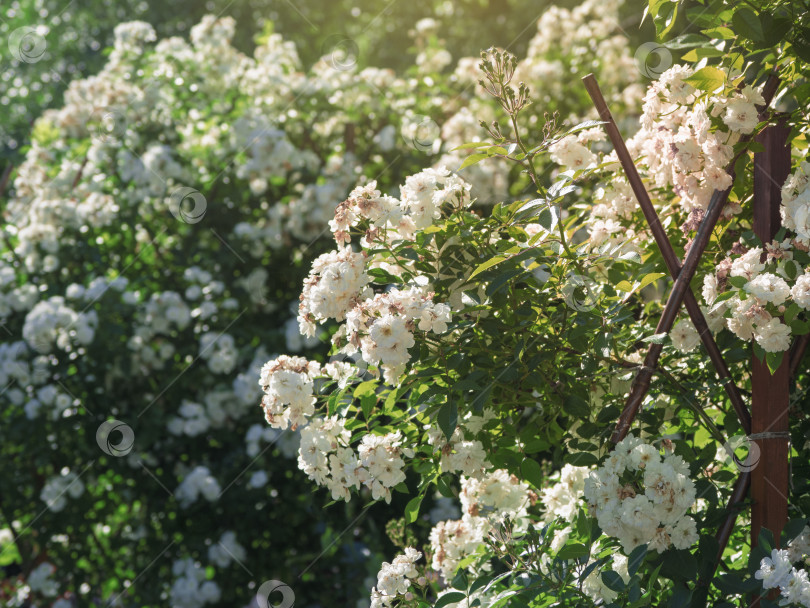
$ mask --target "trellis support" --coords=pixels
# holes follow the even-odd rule
[[[750,453],[752,510],[751,517],[751,543],[755,546],[762,526],[771,531],[777,544],[788,517],[789,449],[789,402],[790,358],[786,352],[781,364],[772,374],[764,361],[752,355],[752,431],[749,448]],[[790,129],[782,123],[776,123],[763,130],[757,139],[764,149],[754,155],[754,172],[753,227],[755,233],[763,243],[770,243],[781,227],[780,207],[781,199],[781,186],[789,175],[791,162],[790,148],[787,143]],[[759,606],[759,598],[755,598],[751,606]]]
[[[723,191],[717,190],[713,193],[704,217],[701,222],[670,293],[656,329],[657,334],[670,332],[696,271],[700,259],[709,243],[712,233],[726,203],[732,187]],[[650,387],[650,381],[664,346],[659,343],[652,343],[649,348],[642,367],[636,377],[611,439],[615,443],[621,441],[627,434]],[[762,113],[766,111],[778,88],[779,83],[776,68],[763,86],[762,95],[765,103],[761,109]],[[726,169],[733,181],[736,177],[735,163],[746,150],[742,145]],[[743,135],[737,143],[744,143],[750,139],[750,135]]]
[[[593,74],[583,77],[584,84],[604,125],[625,174],[654,237],[671,277],[677,280],[682,270],[681,262],[676,255],[638,172]],[[750,414],[738,388],[730,374],[729,369],[708,327],[707,322],[698,302],[691,289],[687,287],[684,293],[684,303],[688,313],[713,364],[744,430],[750,432]],[[624,437],[625,432],[614,434],[614,440],[618,441]],[[652,375],[651,367],[648,373]],[[649,386],[649,376],[647,382]]]

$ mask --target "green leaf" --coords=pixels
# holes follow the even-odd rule
[[[738,8],[734,13],[732,17],[732,23],[736,32],[752,41],[764,41],[764,32],[759,17],[749,8],[744,6]]]
[[[535,488],[539,489],[543,486],[544,477],[542,469],[538,462],[532,459],[528,458],[521,463],[521,472],[524,480],[529,481]]]
[[[663,333],[658,334],[654,334],[650,336],[643,338],[642,342],[657,344],[663,344],[666,340],[669,334]]]
[[[586,452],[569,453],[564,454],[563,461],[568,464],[579,467],[592,466],[598,464],[598,458],[593,454]]]
[[[632,283],[626,280],[621,281],[615,285],[615,289],[629,293],[627,294],[634,293],[642,289],[661,278],[667,276],[665,273],[649,273],[642,278],[640,282]]]
[[[541,210],[537,217],[537,223],[541,225],[546,231],[551,232],[557,225],[559,221],[559,216],[556,207],[550,205],[544,209]]]
[[[638,289],[640,290],[652,283],[668,275],[664,273],[650,273],[643,277],[639,285]]]
[[[626,586],[621,576],[616,572],[612,570],[609,570],[601,573],[601,577],[604,584],[610,589],[617,592],[623,592]]]
[[[440,597],[437,601],[433,606],[433,608],[442,608],[452,603],[456,603],[467,598],[466,594],[462,592],[458,591],[451,591]]]
[[[563,175],[563,179],[560,179],[551,185],[548,190],[548,194],[551,198],[556,200],[577,189],[575,185],[568,182],[567,176]]]
[[[801,308],[794,302],[792,302],[785,311],[783,315],[783,319],[785,323],[790,324],[798,315],[801,311]]]
[[[663,37],[671,29],[675,22],[677,15],[678,4],[668,0],[649,0],[648,6],[645,10],[645,16],[647,12],[652,16],[658,36]]]
[[[417,496],[409,501],[406,506],[404,511],[406,523],[412,523],[417,520],[422,500],[423,500],[424,496]]]
[[[748,281],[745,277],[737,276],[728,276],[728,283],[737,288],[743,289],[748,282]]]
[[[655,18],[657,17],[662,6],[671,0],[649,0],[647,10],[651,17]]]
[[[466,142],[452,149],[451,151],[457,151],[461,150],[470,149],[482,148],[491,146],[491,143],[486,141],[480,141],[478,142]]]
[[[666,15],[664,15],[662,19],[662,15],[659,11],[659,16],[656,22],[656,28],[659,37],[662,38],[668,34],[675,25],[678,13],[679,3],[670,1]]]
[[[787,260],[784,264],[784,269],[788,279],[795,280],[798,275],[798,265],[791,260]]]
[[[724,301],[730,299],[736,295],[733,290],[729,290],[721,293],[718,295],[714,302],[714,307],[719,303]]]
[[[719,575],[713,582],[722,592],[729,594],[743,594],[755,591],[761,584],[755,579],[751,579],[745,580],[735,573],[731,572]]]
[[[676,37],[666,43],[666,47],[670,49],[683,49],[697,47],[701,46],[709,42],[704,36],[692,33],[688,33]]]
[[[457,403],[455,401],[443,404],[437,414],[437,422],[440,428],[449,442],[457,426],[458,416]]]
[[[548,449],[550,446],[549,441],[543,437],[538,437],[526,442],[523,447],[524,453],[529,454],[533,454]]]
[[[782,534],[783,543],[780,545],[785,546],[787,542],[792,540],[796,537],[800,535],[804,528],[808,523],[807,519],[803,517],[799,518],[791,518],[783,529]]]
[[[486,585],[482,593],[486,594],[494,585],[513,574],[511,571],[509,571],[496,575],[489,580],[485,579],[478,579],[471,585],[470,590],[471,594],[481,587],[477,584],[481,580],[487,580]]]
[[[370,415],[377,403],[377,399],[375,394],[364,394],[360,399],[361,408],[363,415],[366,420],[370,420]]]
[[[556,225],[558,219],[556,209],[552,206],[550,206],[548,200],[539,198],[527,202],[516,211],[513,218],[513,222],[523,221],[531,219],[536,217],[538,223],[550,232]]]
[[[510,256],[502,254],[498,254],[485,262],[476,267],[476,268],[470,276],[469,279],[473,278],[479,274],[495,266],[508,259]]]
[[[400,283],[402,282],[402,278],[396,276],[381,268],[374,268],[367,271],[369,275],[375,283],[383,284]]]
[[[707,66],[697,71],[690,77],[683,80],[685,82],[700,90],[708,92],[712,92],[723,86],[726,80],[726,73],[719,69],[711,66]]]
[[[696,48],[698,49],[693,49],[683,55],[682,60],[692,63],[696,63],[704,58],[713,57],[720,57],[724,55],[723,51],[713,48]]]
[[[476,164],[482,160],[483,160],[489,157],[486,153],[476,153],[466,157],[460,166],[458,170],[460,171],[469,166]]]
[[[775,46],[780,43],[791,29],[793,25],[792,20],[786,17],[782,17],[774,16],[768,13],[762,12],[759,17],[764,36],[763,47],[771,46]]]
[[[519,215],[532,215],[549,202],[545,199],[541,198],[537,198],[529,201],[520,207],[516,213],[516,217]]]
[[[343,417],[352,404],[352,400],[346,393],[346,389],[332,392],[327,402],[327,412],[329,416],[333,416],[337,414]]]
[[[691,600],[692,596],[692,591],[682,584],[677,583],[674,585],[672,598],[669,604],[669,608],[686,608]]]
[[[364,417],[368,420],[371,412],[377,403],[376,389],[378,384],[376,380],[370,380],[362,383],[357,386],[354,391],[355,398],[359,398],[361,407]]]
[[[361,383],[356,387],[353,394],[355,398],[358,398],[370,394],[375,394],[376,389],[378,381],[376,380],[370,380]]]
[[[628,572],[631,576],[635,575],[647,554],[647,545],[645,544],[637,547],[633,550],[628,558]]]
[[[566,560],[577,559],[586,557],[590,555],[590,550],[586,545],[579,543],[573,543],[565,546],[558,552],[556,557],[559,559]]]
[[[794,319],[793,321],[789,323],[791,330],[794,335],[803,335],[810,332],[810,322],[798,319]]]
[[[388,412],[394,409],[397,400],[401,389],[401,387],[398,387],[389,391],[385,399],[383,407],[383,412]]]
[[[697,574],[698,568],[697,559],[687,550],[682,550],[670,549],[663,555],[661,575],[675,581],[687,581],[694,580]]]
[[[436,480],[436,485],[438,490],[441,495],[447,498],[457,498],[456,494],[450,484],[452,477],[448,474],[439,476]]]
[[[565,397],[563,404],[563,409],[565,412],[573,417],[580,418],[587,418],[590,413],[590,404],[583,398],[575,394],[570,394]]]
[[[734,39],[736,36],[734,32],[730,29],[722,26],[712,28],[708,29],[701,30],[703,34],[713,39],[724,39],[722,40]]]
[[[791,45],[796,56],[806,62],[810,62],[810,42],[807,42],[798,38],[791,41]]]
[[[773,375],[782,363],[784,356],[785,352],[768,352],[766,355],[766,362],[770,372]]]
[[[563,136],[563,137],[588,129],[607,123],[606,121],[594,120],[588,120],[578,124],[567,131]]]

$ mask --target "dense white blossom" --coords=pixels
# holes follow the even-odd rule
[[[323,254],[313,262],[312,269],[304,283],[298,317],[302,335],[314,336],[316,324],[331,319],[343,321],[353,302],[369,295],[370,291],[365,288],[371,280],[366,271],[366,256],[362,253],[355,253],[348,246],[342,249]]]
[[[488,470],[492,468],[487,459],[487,454],[481,441],[474,439],[466,439],[462,429],[458,427],[448,441],[443,431],[435,425],[426,425],[427,441],[440,455],[440,466],[444,472],[459,472],[469,477],[480,477]]]
[[[237,540],[235,531],[226,531],[222,535],[218,542],[210,546],[208,550],[208,560],[220,568],[226,568],[234,561],[241,563],[246,559],[246,552],[243,546]]]
[[[794,241],[806,248],[810,247],[810,189],[807,184],[810,179],[810,163],[803,161],[795,172],[788,177],[782,187],[781,194],[781,205],[780,210],[784,227],[795,232]]]
[[[175,579],[170,591],[172,606],[179,608],[200,608],[206,604],[218,602],[221,596],[221,591],[217,583],[211,580],[207,580],[205,569],[191,558],[189,557],[174,561],[172,569]]]
[[[700,344],[700,337],[691,319],[686,318],[679,321],[675,324],[669,334],[673,345],[679,352],[686,353],[692,351]]]
[[[551,159],[556,162],[570,169],[579,170],[585,169],[596,165],[597,161],[597,157],[587,148],[580,143],[574,135],[568,135],[550,146],[549,150]]]
[[[605,584],[601,575],[604,569],[597,567],[591,571],[582,584],[582,591],[595,602],[605,605],[613,602],[618,596],[618,592],[611,589]],[[616,552],[611,558],[609,569],[619,574],[624,583],[628,583],[630,579],[628,568],[628,558]]]
[[[662,552],[672,545],[679,549],[689,548],[698,538],[695,521],[686,514],[696,499],[695,486],[689,476],[689,469],[681,457],[667,452],[662,456],[658,449],[631,435],[618,443],[603,465],[589,475],[585,482],[584,495],[604,534],[617,538],[628,555],[638,545],[648,544],[649,548]]]
[[[769,302],[777,306],[783,303],[791,295],[791,290],[786,281],[780,277],[770,273],[764,273],[758,275],[745,285],[745,291],[762,302]]]
[[[545,509],[543,520],[549,522],[556,518],[560,518],[568,522],[573,522],[580,505],[580,500],[583,496],[585,480],[589,473],[590,469],[586,467],[577,467],[566,463],[561,470],[552,477],[555,483],[540,490],[539,500]]]
[[[497,524],[507,518],[516,524],[517,529],[525,529],[529,524],[527,509],[536,501],[537,497],[526,484],[504,470],[495,470],[479,479],[472,477],[461,477],[461,497],[462,519],[441,521],[432,528],[430,535],[431,549],[433,553],[432,567],[443,575],[446,580],[451,580],[461,560],[473,554],[480,547],[489,531],[493,530]]]
[[[54,296],[49,299],[36,304],[25,318],[25,323],[23,327],[23,336],[26,341],[35,351],[45,354],[50,353],[55,347],[65,351],[70,351],[77,345],[86,345],[92,342],[98,322],[98,317],[96,311],[82,312],[77,312],[65,304],[64,298],[60,296]]]
[[[183,507],[187,507],[197,501],[201,496],[207,501],[212,502],[218,499],[221,493],[220,486],[216,479],[212,476],[209,469],[203,466],[197,466],[185,475],[184,479],[175,491],[174,495]]]
[[[47,480],[40,493],[40,499],[44,501],[49,509],[54,512],[62,511],[66,506],[68,498],[79,498],[84,492],[85,486],[77,474],[64,468],[60,475],[51,477]]]
[[[385,608],[391,606],[397,598],[406,594],[413,581],[418,575],[415,563],[423,556],[420,552],[410,547],[406,547],[403,554],[397,555],[391,563],[383,562],[377,577],[377,584],[371,591],[371,608]]]
[[[382,368],[386,382],[396,384],[410,358],[409,349],[415,344],[413,333],[416,329],[440,334],[446,332],[451,317],[449,304],[433,303],[433,294],[419,287],[413,287],[406,289],[393,289],[358,302],[347,314],[346,323],[334,337],[332,341],[350,356],[359,350],[365,362]]]
[[[313,382],[315,377],[320,374],[320,365],[301,357],[291,357],[283,355],[269,362],[262,367],[259,383],[264,391],[262,403],[267,421],[272,426],[283,430],[290,426],[294,429],[303,424],[314,412],[315,399]]]
[[[57,595],[59,591],[58,583],[52,577],[56,570],[54,566],[48,562],[42,562],[31,571],[26,580],[28,585],[33,592],[40,593],[46,597],[53,597]]]
[[[791,329],[777,318],[772,318],[766,323],[757,326],[754,332],[754,337],[757,343],[767,352],[780,352],[788,350],[790,346]]]
[[[383,435],[366,434],[356,449],[349,445],[350,434],[343,420],[337,417],[314,419],[302,429],[298,460],[299,468],[319,485],[324,485],[329,489],[334,500],[350,500],[352,489],[368,488],[373,499],[391,502],[391,488],[405,481],[405,458],[413,457],[414,451],[406,443],[400,431]]]

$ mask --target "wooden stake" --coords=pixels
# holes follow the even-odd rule
[[[790,358],[786,352],[780,366],[772,375],[765,362],[752,355],[752,439],[749,449],[759,452],[759,459],[751,473],[752,518],[751,532],[752,546],[756,545],[761,528],[765,527],[773,533],[777,547],[782,530],[787,521],[789,470],[788,454],[789,448],[789,398]],[[763,243],[770,243],[781,226],[780,212],[781,188],[790,171],[790,149],[786,144],[790,129],[781,123],[765,128],[757,139],[765,148],[754,156],[754,174],[753,229]],[[755,597],[751,606],[760,606],[759,597]]]

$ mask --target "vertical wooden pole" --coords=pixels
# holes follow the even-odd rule
[[[753,439],[751,449],[759,448],[759,461],[751,471],[752,515],[752,545],[756,544],[762,526],[773,532],[777,545],[782,530],[787,520],[788,470],[788,439],[783,436],[766,436]],[[790,171],[790,150],[786,142],[790,130],[781,123],[766,128],[757,139],[765,149],[754,156],[754,176],[753,223],[754,231],[763,243],[771,242],[781,226],[780,212],[781,187]],[[752,356],[752,435],[777,433],[784,434],[790,429],[788,420],[790,359],[786,352],[781,365],[772,375],[765,363]],[[753,606],[759,606],[759,599],[755,598]]]

